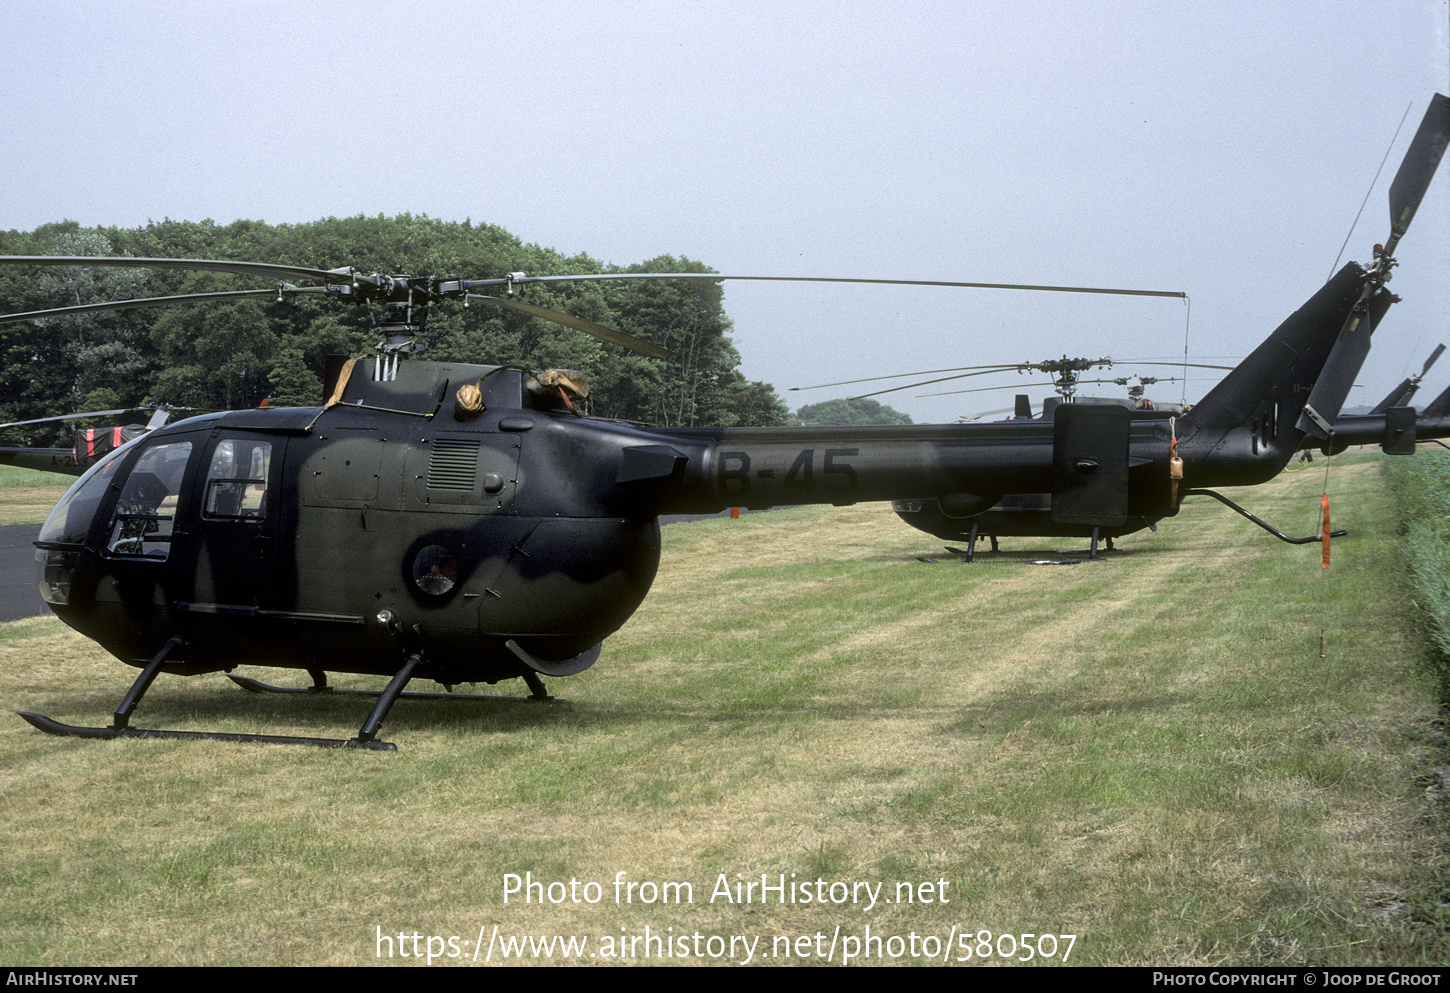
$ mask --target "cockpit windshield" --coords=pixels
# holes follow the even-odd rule
[[[108,485],[113,482],[123,459],[141,439],[138,438],[109,453],[82,475],[67,491],[48,516],[40,532],[39,541],[44,543],[81,545],[85,540],[98,506]]]

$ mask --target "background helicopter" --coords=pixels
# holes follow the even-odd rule
[[[1425,362],[1420,373],[1406,378],[1370,411],[1371,414],[1384,414],[1390,407],[1407,407],[1419,388],[1420,382],[1447,347],[1442,343],[1436,348]],[[1443,393],[1433,404],[1447,399]]]
[[[1139,516],[1113,528],[1059,522],[1053,517],[1051,494],[1009,494],[988,510],[965,517],[952,514],[937,500],[894,500],[893,509],[906,524],[948,541],[965,541],[965,551],[949,546],[947,551],[962,555],[966,563],[974,561],[977,541],[986,536],[993,552],[998,552],[1000,537],[1070,537],[1090,540],[1087,559],[1098,560],[1098,544],[1102,540],[1111,551],[1114,538],[1146,529],[1156,530],[1157,520]],[[1417,414],[1408,404],[1426,373],[1444,349],[1441,344],[1425,363],[1420,373],[1404,380],[1366,415],[1343,415],[1334,423],[1337,435],[1367,434],[1389,454],[1411,454],[1414,450],[1418,417],[1428,424],[1450,412],[1450,387]],[[1081,383],[1111,382],[1128,387],[1129,379],[1079,380],[1071,370],[1056,382],[1061,399],[1051,396],[1044,404],[1039,419],[1052,422],[1057,404],[1079,402],[1122,405],[1138,411],[1154,411],[1163,418],[1181,416],[1188,408],[1183,405],[1145,401],[1143,388],[1161,380],[1141,376],[1129,389],[1127,399],[1095,397],[1080,401],[1073,393]],[[1184,492],[1183,496],[1209,495],[1284,542],[1300,544],[1318,540],[1320,536],[1291,537],[1223,495],[1203,487]],[[1017,419],[1033,417],[1029,397],[1019,394],[1013,416]],[[1348,445],[1342,442],[1332,447],[1321,445],[1326,451],[1341,451]],[[1342,530],[1333,532],[1335,538],[1348,533]],[[1225,368],[1190,363],[1200,368]],[[1082,365],[1090,360],[1068,360]],[[1080,561],[1056,559],[1035,561]]]
[[[949,545],[948,551],[963,555],[966,562],[974,562],[977,539],[987,537],[993,552],[998,551],[1000,537],[1071,537],[1091,540],[1088,558],[1096,561],[1099,541],[1105,541],[1111,550],[1113,538],[1156,526],[1157,521],[1135,516],[1115,526],[1087,525],[1055,521],[1050,492],[1005,494],[998,502],[984,510],[977,501],[958,506],[933,499],[893,501],[893,509],[906,524],[947,541],[966,541],[965,553]],[[872,397],[895,391],[996,373],[1039,371],[1056,375],[1053,381],[1024,385],[1052,385],[1058,395],[1045,401],[1039,419],[1051,424],[1058,403],[1075,403],[1078,387],[1092,383],[1112,383],[1129,387],[1127,400],[1092,398],[1084,402],[1124,406],[1135,411],[1157,410],[1164,417],[1183,413],[1182,406],[1144,402],[1144,388],[1160,379],[1137,376],[1138,383],[1130,386],[1130,377],[1083,380],[1082,373],[1114,365],[1111,358],[1064,357],[1010,365],[964,367],[885,376],[795,389],[811,389],[941,373],[950,375],[872,392],[853,399]],[[1033,419],[1029,397],[1018,394],[1012,420]],[[1228,371],[1234,367],[1183,362],[1168,364],[1186,368],[1208,368]],[[981,392],[1007,388],[995,386],[956,391],[950,393]]]
[[[949,545],[946,550],[970,563],[974,560],[978,538],[987,537],[992,553],[1000,550],[999,537],[1068,537],[1089,539],[1088,560],[1097,561],[1100,540],[1112,551],[1113,539],[1148,528],[1156,530],[1157,521],[1141,517],[1133,518],[1114,528],[1060,523],[1053,521],[1051,494],[1009,494],[988,510],[965,519],[948,514],[939,500],[893,501],[893,509],[904,523],[947,541],[966,541],[965,551]],[[1053,384],[1059,395],[1045,400],[1039,415],[1043,421],[1053,421],[1057,404],[1079,402],[1119,405],[1135,411],[1161,411],[1166,417],[1184,413],[1183,405],[1157,404],[1144,397],[1146,387],[1162,380],[1152,377],[1138,377],[1135,384],[1127,376],[1109,380],[1080,380],[1070,371]],[[1091,383],[1112,383],[1129,388],[1127,399],[1092,397],[1079,400],[1075,395],[1076,387]],[[1029,396],[1018,394],[1012,419],[1030,419],[1034,417]],[[1043,562],[1075,562],[1079,559],[1031,559]]]
[[[1402,441],[1403,430],[1388,413],[1337,433],[1336,419],[1376,327],[1396,298],[1384,288],[1402,237],[1450,139],[1450,100],[1437,94],[1391,190],[1392,235],[1367,267],[1349,262],[1186,415],[1175,419],[1116,406],[1060,405],[1052,421],[861,428],[642,428],[580,414],[587,387],[576,372],[418,361],[431,306],[445,300],[477,299],[555,320],[638,350],[660,346],[512,298],[524,286],[567,279],[676,278],[668,276],[529,277],[520,273],[480,280],[187,259],[2,257],[0,264],[195,268],[278,280],[271,288],[124,301],[5,316],[4,322],[81,312],[263,296],[318,295],[369,306],[383,340],[374,356],[337,363],[330,371],[323,407],[237,411],[196,417],[155,430],[103,458],[80,477],[46,520],[38,541],[43,595],[62,619],[141,672],[107,728],[80,728],[27,713],[32,724],[51,733],[96,737],[134,735],[292,741],[377,748],[382,718],[412,678],[422,675],[446,684],[523,677],[542,698],[540,675],[566,675],[585,670],[645,597],[659,564],[659,514],[714,512],[733,506],[933,499],[953,508],[987,510],[1007,494],[1050,493],[1054,521],[1099,529],[1176,514],[1187,487],[1254,484],[1271,478],[1304,445]],[[321,688],[325,670],[392,677],[355,739],[341,741],[132,729],[129,718],[156,674],[227,671],[243,663],[306,669]],[[1450,418],[1410,417],[1412,436],[1450,436]],[[784,278],[690,274],[686,279]]]
[[[684,463],[693,459],[696,474],[714,469],[708,445],[579,415],[589,390],[578,373],[418,361],[431,307],[444,299],[478,299],[553,320],[646,354],[668,354],[662,347],[570,315],[470,291],[559,281],[515,273],[489,281],[373,274],[217,261],[52,256],[0,258],[0,264],[180,268],[314,279],[322,284],[117,301],[6,316],[3,322],[177,303],[313,294],[366,305],[384,339],[372,358],[337,363],[328,374],[326,407],[242,411],[183,420],[101,460],[67,493],[42,530],[43,595],[63,618],[126,661],[145,667],[110,728],[73,729],[32,714],[27,718],[47,731],[107,737],[131,733],[129,715],[155,674],[228,670],[245,661],[309,669],[322,689],[326,669],[396,676],[354,743],[374,747],[382,717],[415,672],[447,683],[523,677],[537,698],[547,697],[537,675],[567,675],[592,665],[601,639],[624,622],[648,589],[658,561],[658,515],[684,496]],[[853,474],[853,468],[827,451],[823,472]],[[713,506],[720,499],[691,491],[683,507]],[[605,278],[733,278],[694,273],[668,277],[621,274]],[[0,459],[21,463],[33,454],[14,450]]]
[[[126,423],[104,428],[78,428],[73,431],[73,443],[70,449],[41,449],[0,445],[0,463],[41,471],[78,475],[100,458],[148,432],[165,424],[173,413],[191,410],[160,405],[154,409],[146,423]],[[1,429],[59,421],[96,419],[136,413],[134,409],[119,409],[3,423]]]
[[[1112,550],[1112,539],[1147,528],[1156,530],[1157,521],[1141,518],[1117,528],[1077,527],[1057,523],[1052,519],[1050,494],[1012,494],[986,512],[967,519],[955,518],[944,512],[938,501],[896,501],[893,508],[905,523],[944,539],[966,541],[965,561],[973,561],[977,539],[988,536],[993,553],[999,550],[999,536],[1059,536],[1091,539],[1088,559],[1095,559],[1100,538]],[[1446,347],[1441,343],[1425,362],[1420,373],[1406,378],[1369,411],[1369,416],[1361,421],[1359,415],[1342,415],[1335,425],[1337,433],[1344,437],[1354,432],[1369,432],[1388,454],[1412,454],[1415,448],[1417,414],[1408,405],[1424,377]],[[1183,405],[1144,403],[1144,387],[1159,380],[1137,376],[1139,383],[1129,388],[1127,401],[1092,397],[1093,403],[1124,403],[1135,410],[1155,409],[1170,417],[1186,411]],[[1318,535],[1292,538],[1219,493],[1206,489],[1196,489],[1183,495],[1210,495],[1274,536],[1289,543],[1301,544],[1320,539]],[[1051,420],[1057,402],[1073,402],[1072,392],[1061,389],[1064,379],[1074,389],[1078,382],[1070,370],[1056,384],[1063,399],[1049,398],[1040,413],[1043,420]],[[1429,422],[1450,412],[1450,387],[1418,413]],[[1029,399],[1019,394],[1015,417],[1032,417]],[[1221,368],[1209,365],[1184,363],[1196,368]],[[1344,443],[1324,450],[1343,451]],[[1128,379],[1116,379],[1117,385],[1128,385]],[[1334,530],[1335,538],[1348,533]],[[1306,449],[1305,458],[1312,458],[1312,453]]]

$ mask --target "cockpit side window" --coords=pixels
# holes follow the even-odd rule
[[[230,439],[219,442],[214,450],[207,476],[203,514],[208,519],[246,521],[260,521],[265,517],[268,480],[271,456],[271,443],[264,440]]]
[[[126,480],[114,512],[107,549],[112,555],[164,560],[169,555],[177,503],[191,447],[190,441],[155,446],[144,450]]]

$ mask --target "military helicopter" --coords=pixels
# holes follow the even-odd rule
[[[1007,494],[985,511],[964,518],[957,514],[957,508],[937,500],[893,500],[893,510],[904,523],[946,541],[965,541],[965,550],[948,544],[947,551],[968,563],[975,561],[977,541],[987,537],[993,553],[1000,551],[1000,537],[1052,537],[1089,539],[1086,561],[1102,561],[1098,553],[1100,541],[1111,551],[1114,539],[1148,528],[1156,531],[1157,521],[1140,516],[1131,518],[1116,526],[1090,525],[1058,522],[1053,519],[1051,493]],[[1121,406],[1138,412],[1161,411],[1167,416],[1184,413],[1180,406],[1158,406],[1143,398],[1145,386],[1157,381],[1154,377],[1138,377],[1139,382],[1129,388],[1129,398],[1075,398],[1076,387],[1088,382],[1109,382],[1128,387],[1130,380],[1126,376],[1111,380],[1081,380],[1070,372],[1055,384],[1061,396],[1048,398],[1042,408],[1039,419],[1051,423],[1059,404],[1075,402]],[[1033,419],[1030,397],[1018,394],[1013,412],[1013,420]],[[1075,563],[1081,558],[1033,558],[1014,561],[1048,564]]]
[[[1114,539],[1146,529],[1156,530],[1157,520],[1135,515],[1114,526],[1060,521],[1054,517],[1050,492],[1005,494],[986,510],[976,503],[964,506],[935,499],[893,500],[893,509],[904,523],[946,541],[965,541],[965,550],[948,544],[947,551],[968,563],[974,563],[978,539],[987,538],[994,553],[1000,550],[999,537],[1077,538],[1090,540],[1086,561],[1101,561],[1098,551],[1101,541],[1112,551]],[[1024,385],[1052,385],[1058,396],[1047,398],[1039,416],[1044,423],[1052,423],[1059,403],[1105,404],[1126,407],[1144,417],[1182,415],[1183,406],[1155,404],[1144,399],[1145,387],[1162,380],[1143,376],[1082,380],[1081,373],[1114,365],[1111,358],[1064,357],[1009,365],[978,366],[890,375],[794,389],[812,389],[944,373],[940,378],[882,389],[855,399],[993,373],[1041,371],[1056,375],[1054,381]],[[1091,383],[1114,383],[1128,388],[1128,398],[1077,398],[1078,387]],[[1213,493],[1249,519],[1286,540],[1300,543],[1311,539],[1292,539],[1220,495]],[[1034,418],[1028,395],[1017,395],[1012,419],[1022,420]],[[1012,560],[1037,564],[1077,563],[1083,559],[1054,557]],[[1154,363],[1184,368],[1205,368],[1231,371],[1233,367],[1191,362]],[[1005,387],[994,386],[924,395],[931,396],[990,391]]]
[[[968,517],[955,516],[937,500],[894,500],[893,509],[906,524],[948,541],[966,541],[965,551],[949,545],[947,551],[973,563],[979,538],[988,538],[992,552],[998,552],[1000,537],[1070,537],[1090,540],[1086,561],[1099,561],[1098,548],[1101,540],[1111,552],[1114,538],[1148,529],[1156,531],[1158,520],[1144,517],[1132,518],[1115,528],[1061,523],[1053,518],[1051,494],[1010,494],[985,512]],[[1423,378],[1446,348],[1442,343],[1425,362],[1420,373],[1405,379],[1371,410],[1367,420],[1342,415],[1335,425],[1340,436],[1370,431],[1388,454],[1413,454],[1417,414],[1408,405]],[[1076,373],[1109,360],[1064,359],[1050,361],[1063,370],[1055,385],[1062,399],[1048,398],[1041,410],[1040,419],[1051,422],[1058,403],[1073,403],[1076,387],[1083,382],[1112,382],[1126,387],[1130,379],[1079,381]],[[1139,411],[1158,411],[1160,416],[1181,416],[1186,410],[1180,405],[1145,402],[1145,387],[1161,380],[1138,376],[1138,383],[1129,387],[1127,399],[1089,398],[1078,402],[1121,405]],[[1300,545],[1321,539],[1319,535],[1291,537],[1222,494],[1204,487],[1186,491],[1183,496],[1207,496],[1217,500],[1283,542]],[[1450,388],[1446,389],[1417,415],[1430,420],[1450,413]],[[1017,395],[1014,418],[1033,418],[1029,397]],[[1053,564],[1083,561],[1075,558],[1018,560]],[[1183,364],[1195,368],[1230,368],[1197,363]],[[1331,531],[1333,537],[1344,536],[1348,531]],[[1343,451],[1342,443],[1331,450]]]
[[[628,277],[421,277],[207,260],[3,256],[0,264],[168,267],[216,270],[283,281],[273,288],[110,303],[1,317],[0,323],[62,313],[266,295],[316,294],[369,305],[385,338],[375,355],[333,364],[321,407],[248,410],[202,415],[161,427],[106,455],[79,478],[49,515],[36,542],[43,596],[61,619],[140,672],[107,727],[78,727],[23,713],[42,732],[83,737],[208,738],[390,749],[377,735],[391,706],[415,677],[447,684],[525,679],[535,698],[547,698],[541,679],[583,672],[644,599],[659,567],[659,515],[794,504],[933,499],[970,517],[1012,494],[1049,493],[1054,521],[1103,528],[1175,515],[1187,487],[1254,484],[1271,479],[1305,444],[1400,443],[1404,436],[1450,436],[1450,416],[1397,421],[1388,414],[1340,431],[1336,419],[1376,327],[1396,298],[1386,290],[1396,246],[1431,180],[1450,133],[1450,99],[1437,95],[1391,191],[1392,234],[1367,266],[1350,262],[1187,414],[1175,419],[1114,406],[1060,405],[1051,421],[857,428],[649,428],[584,416],[574,403],[587,388],[574,373],[416,360],[431,305],[469,297],[523,310],[641,349],[658,347],[512,298],[524,286],[563,279]],[[132,728],[130,716],[157,675],[229,671],[244,663],[306,670],[324,692],[327,671],[391,677],[356,737],[342,740]]]
[[[146,424],[127,423],[105,428],[77,428],[71,449],[49,449],[0,446],[0,463],[47,472],[76,475],[108,453],[166,423],[174,412],[184,409],[162,405],[155,408]],[[61,421],[103,418],[134,413],[135,409],[119,409],[1,423],[1,429]]]

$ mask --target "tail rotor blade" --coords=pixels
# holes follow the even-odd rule
[[[1446,346],[1442,343],[1435,350],[1425,363],[1422,369],[1421,377],[1428,373],[1429,370],[1441,354],[1446,350]]]
[[[1394,299],[1392,294],[1380,292],[1364,303],[1355,305],[1348,317],[1322,368],[1306,404],[1330,426],[1338,416],[1370,349],[1372,333],[1385,316]],[[1307,413],[1301,413],[1296,426],[1307,434],[1322,439],[1328,438],[1328,432]]]
[[[1389,196],[1392,231],[1391,236],[1385,247],[1385,254],[1392,255],[1395,246],[1404,234],[1433,178],[1450,139],[1450,98],[1436,93],[1391,186]]]

